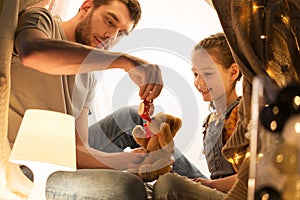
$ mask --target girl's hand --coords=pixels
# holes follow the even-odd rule
[[[213,186],[213,181],[209,179],[201,178],[196,178],[192,180],[195,182],[200,183],[201,183],[201,184],[211,188],[215,188]]]

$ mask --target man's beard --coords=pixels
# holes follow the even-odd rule
[[[91,45],[91,20],[93,12],[90,12],[87,17],[80,22],[77,26],[75,30],[75,34],[76,42],[86,45],[92,46]]]

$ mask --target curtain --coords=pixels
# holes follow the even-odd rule
[[[34,5],[35,6],[41,6],[46,8],[54,15],[58,15],[63,19],[65,19],[68,13],[69,0],[46,0]]]
[[[68,5],[69,0],[60,0],[59,3],[55,0],[0,0],[0,44],[1,42],[0,49],[0,200],[10,200],[27,199],[27,197],[31,191],[31,181],[25,177],[17,165],[8,162],[9,156],[11,151],[7,137],[8,117],[10,86],[10,65],[14,41],[14,33],[16,29],[19,11],[24,9],[27,7],[34,5],[44,6],[50,10],[55,14],[60,14],[62,17]]]

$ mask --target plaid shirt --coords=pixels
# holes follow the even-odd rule
[[[223,136],[223,145],[225,145],[225,144],[230,137],[233,133],[235,129],[237,121],[238,121],[238,106],[235,106],[228,117],[225,119],[223,133],[222,138]]]

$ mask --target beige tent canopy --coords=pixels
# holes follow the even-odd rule
[[[14,33],[17,25],[18,15],[19,11],[23,9],[28,6],[33,5],[43,0],[0,0],[0,13],[1,11],[0,20],[0,36],[1,34],[0,41],[0,88],[0,199],[7,199],[11,200],[18,199],[26,199],[31,189],[31,183],[22,173],[17,165],[7,162],[11,151],[7,137],[8,117],[9,100],[10,88],[10,65],[13,48],[14,37]],[[44,1],[43,3],[49,3]]]

